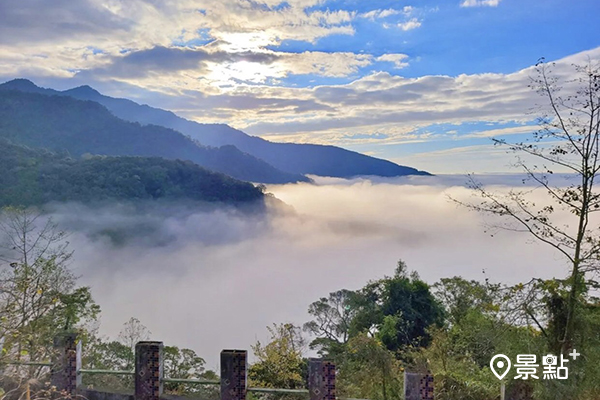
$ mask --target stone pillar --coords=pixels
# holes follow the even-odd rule
[[[145,341],[143,342],[138,342],[135,347],[135,400],[158,400],[163,392],[163,342],[151,342]]]
[[[335,366],[332,362],[314,358],[309,359],[309,371],[308,384],[309,388],[310,400],[336,400],[335,381]]]
[[[433,376],[429,374],[411,373],[405,371],[404,378],[404,395],[406,400],[434,400],[434,385]]]
[[[221,373],[221,400],[246,400],[247,388],[247,352],[244,350],[223,350],[220,355]]]
[[[80,380],[78,372],[78,365],[81,362],[77,360],[77,347],[81,348],[81,344],[77,339],[76,333],[61,333],[54,338],[51,374],[51,384],[59,391],[63,391],[70,395],[74,394]]]

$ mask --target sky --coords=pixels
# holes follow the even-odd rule
[[[490,137],[520,140],[535,130],[536,106],[545,102],[527,86],[538,58],[557,62],[556,75],[567,78],[573,75],[569,65],[600,59],[600,37],[597,30],[598,0],[441,0],[401,1],[379,0],[218,0],[3,0],[0,4],[0,81],[26,77],[43,86],[62,90],[87,83],[107,95],[130,98],[139,102],[170,110],[195,121],[225,123],[269,140],[336,145],[436,173],[507,172],[510,161],[504,153],[490,146]]]

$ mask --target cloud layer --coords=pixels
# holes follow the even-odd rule
[[[510,6],[497,0],[467,0],[439,6],[432,1],[391,7],[389,2],[358,3],[349,1],[303,0],[245,0],[117,1],[84,0],[74,1],[5,0],[0,6],[0,81],[22,76],[61,90],[86,83],[109,95],[129,98],[169,110],[200,122],[226,123],[268,139],[339,145],[403,163],[399,145],[421,142],[433,143],[454,141],[453,148],[482,145],[481,139],[490,135],[483,125],[467,135],[428,131],[431,124],[457,125],[475,122],[524,125],[536,118],[528,112],[541,100],[527,86],[534,71],[529,66],[545,49],[532,48],[527,62],[502,70],[500,51],[511,44],[481,31],[489,25],[511,22],[500,27],[500,36],[525,27],[523,15],[513,12],[510,18],[499,14]],[[589,49],[558,60],[558,75],[570,77],[570,63],[600,60],[600,48],[591,40],[577,50]],[[471,73],[424,73],[432,66],[458,63]],[[540,34],[552,23],[526,20]],[[484,70],[504,71],[487,73],[471,66],[484,61]],[[534,9],[533,16],[552,15],[549,11]],[[581,18],[565,20],[565,30],[573,20],[584,26]],[[579,42],[566,33],[563,42]],[[428,152],[441,150],[432,145]]]
[[[269,187],[270,191],[293,208],[273,205],[268,213],[262,215],[246,214],[227,209],[185,210],[174,208],[157,213],[150,210],[137,215],[125,206],[91,210],[83,208],[56,209],[55,216],[61,224],[77,231],[71,238],[75,254],[75,265],[84,283],[92,286],[94,296],[103,309],[102,332],[114,336],[129,317],[135,316],[149,327],[155,339],[196,349],[214,367],[222,348],[248,348],[256,339],[267,340],[265,326],[275,322],[306,323],[308,304],[340,288],[359,289],[369,280],[392,274],[398,260],[403,259],[427,281],[433,282],[442,277],[461,275],[467,278],[513,283],[535,277],[563,276],[566,270],[558,257],[540,245],[527,244],[527,236],[502,234],[491,237],[485,234],[480,216],[459,208],[447,200],[448,193],[468,200],[470,191],[463,187],[464,177],[444,177],[345,181],[337,179],[317,178],[318,185],[301,184]],[[108,238],[109,231],[125,226],[144,238],[116,247]],[[518,181],[518,177],[487,177],[489,185]]]

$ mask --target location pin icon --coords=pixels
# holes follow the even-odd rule
[[[509,358],[505,355],[501,354],[497,354],[491,359],[490,363],[490,367],[492,371],[499,380],[502,380],[506,376],[509,371],[511,367],[511,362]]]

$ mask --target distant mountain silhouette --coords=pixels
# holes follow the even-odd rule
[[[153,125],[145,125],[121,120],[107,110],[104,106],[92,101],[83,101],[67,96],[48,96],[53,93],[39,88],[27,81],[19,80],[0,86],[0,136],[18,144],[60,151],[67,150],[72,156],[80,156],[85,153],[105,155],[155,156],[171,159],[189,160],[199,165],[215,171],[224,173],[238,179],[266,183],[286,183],[310,180],[302,175],[280,171],[266,162],[244,152],[231,145],[216,148],[202,146],[180,133],[165,127]]]
[[[83,86],[61,92],[50,89],[41,89],[31,82],[20,79],[3,84],[16,90],[37,92],[46,91],[50,94],[65,95],[84,100],[92,100],[103,105],[119,118],[142,124],[153,124],[170,128],[187,135],[205,145],[214,146],[232,145],[245,152],[263,160],[283,171],[296,174],[311,174],[347,178],[360,175],[392,176],[415,175],[429,175],[428,173],[409,167],[401,166],[389,161],[376,158],[333,146],[309,144],[277,143],[268,141],[258,137],[248,135],[225,124],[202,124],[184,119],[169,111],[138,104],[130,100],[109,97],[101,94],[89,86]]]

